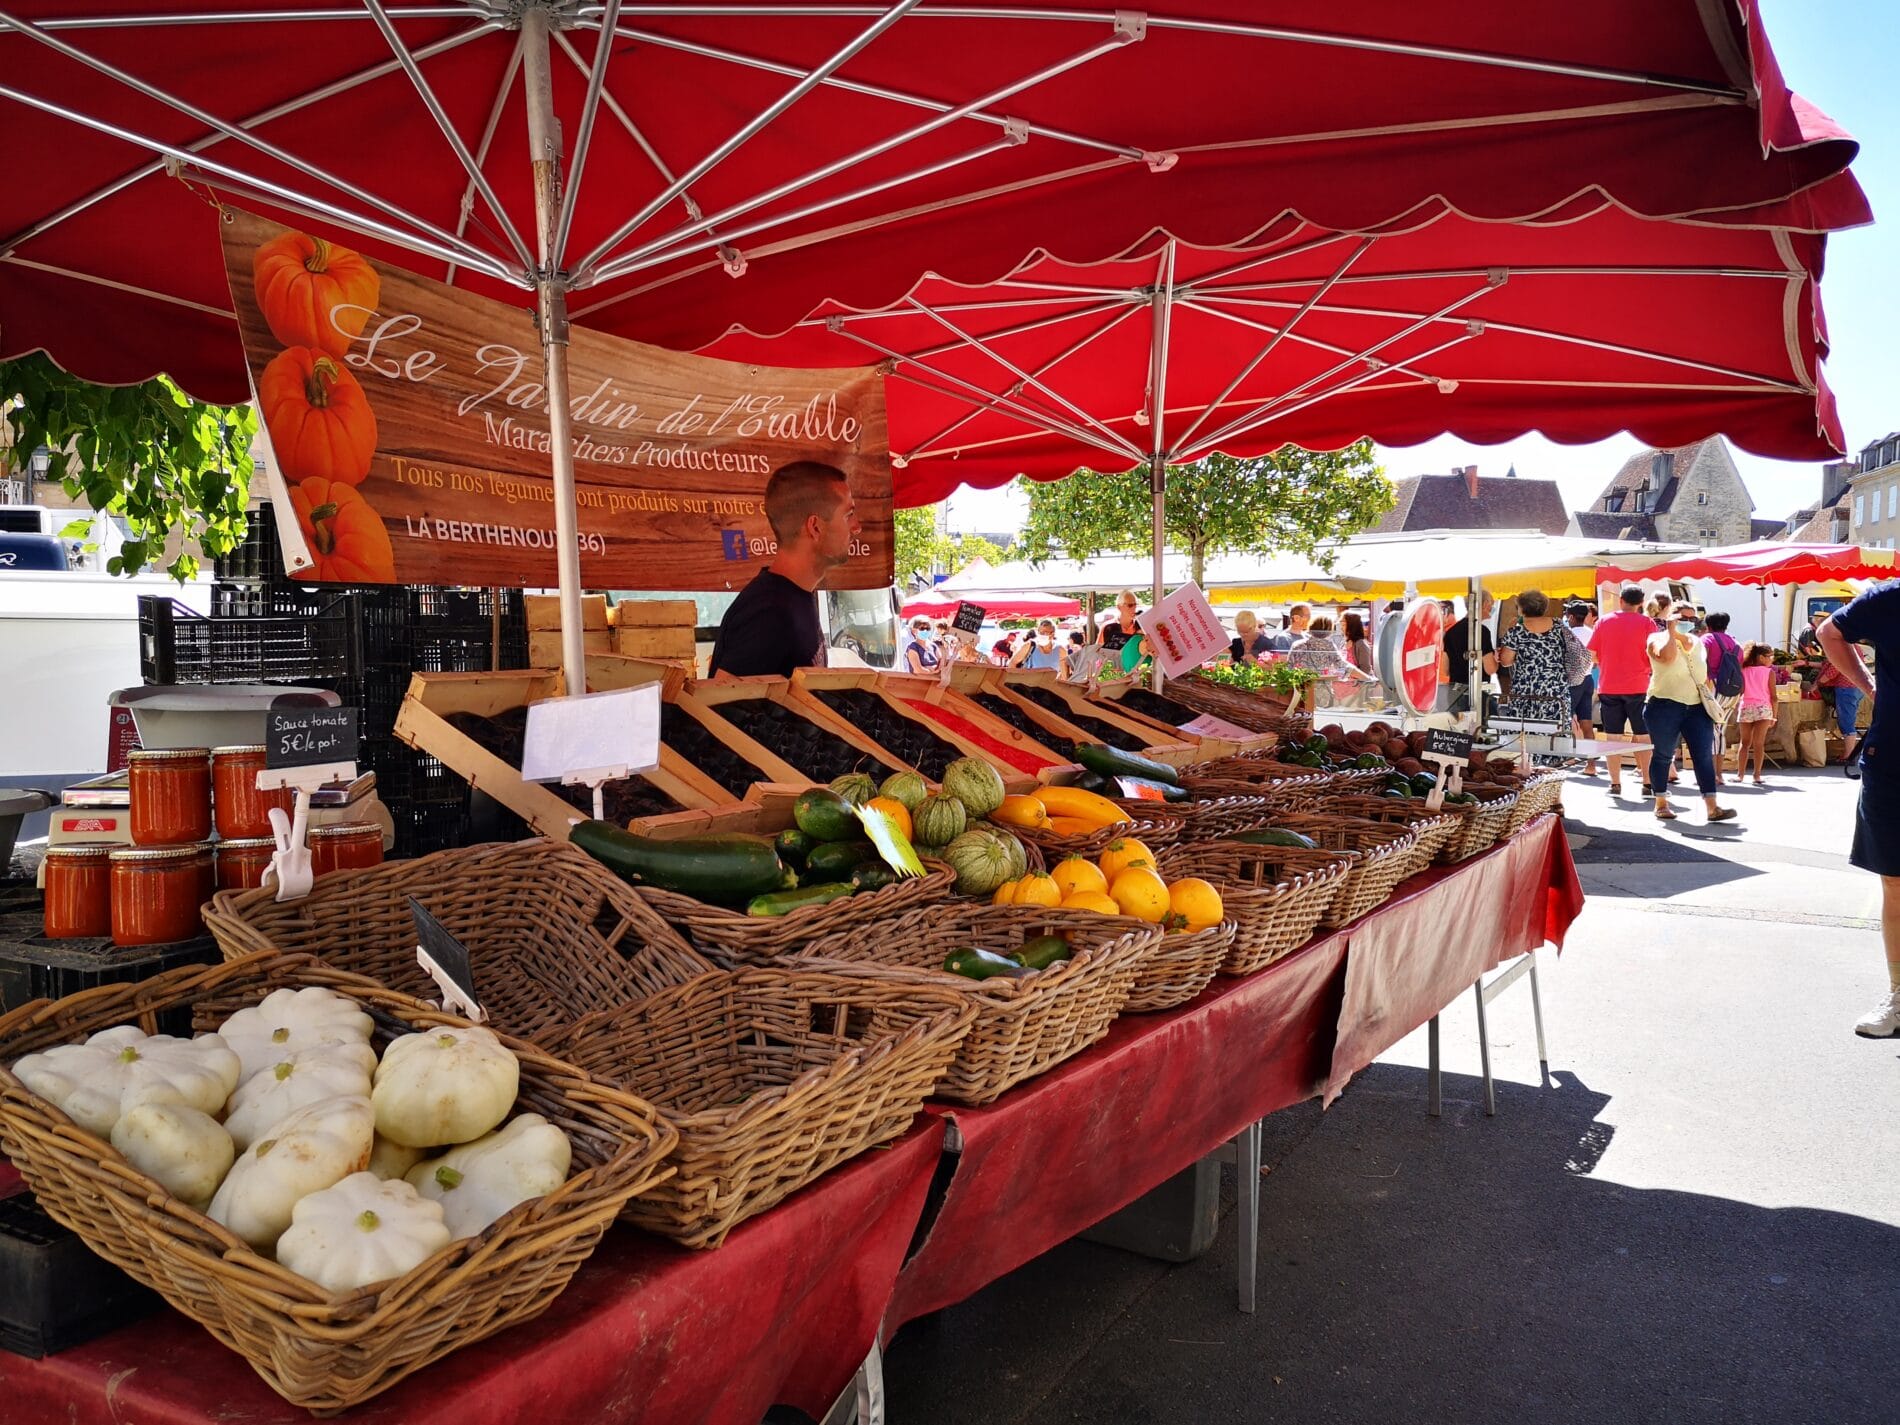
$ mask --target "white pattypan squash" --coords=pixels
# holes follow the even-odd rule
[[[202,1211],[234,1161],[235,1149],[231,1138],[222,1125],[201,1110],[181,1103],[148,1102],[128,1106],[110,1133],[112,1146],[133,1166],[159,1183],[173,1196]]]
[[[503,1128],[414,1167],[406,1179],[425,1197],[441,1202],[449,1232],[456,1238],[476,1235],[521,1202],[550,1193],[566,1181],[571,1160],[571,1145],[565,1133],[536,1113],[519,1116]]]
[[[122,1056],[129,1056],[121,1102],[121,1112],[141,1103],[181,1103],[210,1115],[220,1112],[238,1082],[241,1061],[220,1036],[208,1033],[189,1040],[167,1035],[153,1035],[123,1049]]]
[[[242,1060],[241,1082],[279,1062],[287,1054],[326,1043],[369,1043],[374,1022],[354,1001],[319,987],[277,989],[255,1006],[237,1011],[220,1026],[219,1033]]]
[[[100,1137],[108,1136],[117,1120],[131,1058],[126,1052],[149,1037],[135,1026],[120,1026],[97,1032],[81,1044],[61,1045],[20,1058],[11,1071],[29,1090],[60,1108],[80,1127]]]
[[[375,1138],[367,1171],[381,1179],[400,1179],[425,1158],[427,1150],[396,1143],[378,1133]]]
[[[290,1223],[295,1203],[309,1194],[331,1186],[366,1166],[371,1148],[375,1115],[367,1098],[339,1097],[317,1101],[295,1112],[237,1158],[211,1202],[206,1214],[260,1251],[268,1253]]]
[[[451,1241],[440,1206],[423,1198],[403,1180],[381,1181],[368,1172],[359,1172],[297,1201],[290,1225],[277,1242],[279,1263],[333,1293],[343,1293],[404,1275]]]
[[[376,1072],[372,1096],[378,1132],[398,1143],[415,1148],[470,1142],[501,1123],[513,1105],[519,1086],[519,1066],[514,1056],[491,1031],[478,1027],[435,1029],[398,1038],[389,1045]]]
[[[286,1116],[311,1103],[331,1097],[369,1097],[376,1060],[373,1048],[365,1042],[314,1045],[283,1056],[274,1064],[244,1081],[230,1098],[225,1125],[240,1152],[271,1132]]]

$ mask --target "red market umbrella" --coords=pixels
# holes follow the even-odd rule
[[[973,590],[943,595],[929,590],[914,596],[902,606],[902,616],[907,619],[916,617],[947,618],[954,614],[961,603],[980,605],[990,618],[1065,618],[1079,614],[1081,606],[1077,600],[1056,595],[1000,590]]]
[[[1791,585],[1861,579],[1888,579],[1896,576],[1896,551],[1853,545],[1764,542],[1705,549],[1638,570],[1599,568],[1598,583],[1665,580],[1704,580],[1727,584]]]
[[[366,0],[360,9],[299,0],[0,1],[0,106],[8,133],[9,179],[0,189],[0,358],[38,349],[89,380],[128,382],[165,370],[206,400],[249,395],[214,228],[219,203],[236,203],[537,312],[549,391],[564,392],[566,319],[685,348],[739,323],[776,331],[831,297],[862,308],[888,305],[930,269],[967,283],[995,281],[1038,245],[1083,262],[1134,249],[1157,226],[1206,247],[1256,242],[1292,214],[1331,230],[1372,229],[1435,200],[1483,221],[1521,221],[1600,192],[1634,213],[1819,230],[1865,219],[1865,205],[1845,171],[1854,143],[1785,87],[1751,0],[1623,0],[1527,8],[1512,0],[1429,7],[1398,0],[1337,8],[1318,26],[1306,0],[1168,0],[1138,12],[1044,3],[606,3]],[[570,412],[557,394],[549,429],[567,673],[578,686],[581,658]]]

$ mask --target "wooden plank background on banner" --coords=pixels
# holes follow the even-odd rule
[[[556,581],[552,477],[540,354],[532,312],[368,259],[247,213],[227,211],[223,248],[240,330],[273,451],[316,565],[297,577],[317,581],[552,586]],[[846,472],[863,528],[849,562],[831,572],[828,588],[880,588],[892,579],[892,502],[883,377],[876,369],[796,370],[729,362],[641,344],[574,326],[569,351],[583,584],[593,589],[737,590],[776,550],[761,500],[769,472],[790,460],[821,460]]]

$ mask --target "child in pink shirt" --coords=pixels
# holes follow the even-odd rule
[[[1768,732],[1774,725],[1772,649],[1766,643],[1750,642],[1743,655],[1743,688],[1738,727],[1740,739],[1737,768],[1738,778],[1746,777],[1751,752],[1755,762],[1754,785],[1764,785],[1762,775],[1765,764],[1765,749]]]

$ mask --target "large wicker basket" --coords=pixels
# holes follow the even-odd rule
[[[628,1205],[627,1220],[692,1247],[717,1247],[731,1230],[858,1153],[903,1134],[921,1110],[978,1014],[968,996],[783,965],[710,974],[645,1000],[584,1018],[561,1040],[560,1051],[578,1067],[656,1102],[680,1135],[670,1159],[677,1173]]]
[[[1406,857],[1406,865],[1400,876],[1402,881],[1422,872],[1445,850],[1464,823],[1467,811],[1475,815],[1475,809],[1451,805],[1432,812],[1419,800],[1399,800],[1376,796],[1348,796],[1335,799],[1330,805],[1338,814],[1376,823],[1405,827],[1414,833],[1417,841]]]
[[[592,1078],[522,1040],[502,1036],[520,1062],[519,1109],[537,1112],[567,1132],[577,1170],[559,1190],[515,1208],[478,1237],[457,1240],[399,1279],[335,1296],[255,1252],[225,1228],[185,1205],[0,1067],[0,1145],[52,1217],[78,1233],[90,1248],[151,1288],[242,1356],[285,1399],[319,1414],[333,1413],[371,1397],[434,1360],[543,1312],[631,1199],[672,1175],[664,1160],[678,1136],[647,1102]],[[161,1011],[191,1005],[200,1028],[280,987],[320,986],[356,1001],[378,1020],[378,1036],[467,1022],[309,957],[266,953],[23,1006],[0,1019],[0,1063],[131,1021],[150,1029]]]
[[[1517,779],[1510,785],[1517,793],[1518,801],[1504,829],[1504,836],[1512,835],[1534,816],[1559,808],[1563,790],[1568,776],[1561,770],[1547,768],[1537,770]]]
[[[1276,827],[1306,835],[1328,850],[1356,852],[1357,860],[1343,881],[1336,900],[1321,922],[1334,929],[1354,921],[1384,902],[1412,867],[1418,836],[1402,826],[1325,813],[1285,814],[1274,823]]]
[[[1450,862],[1461,861],[1488,849],[1506,834],[1518,802],[1518,794],[1501,788],[1480,786],[1466,788],[1477,800],[1478,804],[1440,859]]]
[[[1252,974],[1303,944],[1327,916],[1358,856],[1354,853],[1257,846],[1234,842],[1213,842],[1180,846],[1160,853],[1162,876],[1169,881],[1193,875],[1207,880],[1219,889],[1228,918],[1236,924],[1235,940],[1218,973],[1233,976]]]
[[[1051,866],[1071,855],[1094,860],[1115,841],[1133,837],[1155,851],[1182,841],[1185,823],[1181,804],[1150,804],[1143,802],[1138,809],[1124,807],[1131,819],[1079,835],[1063,835],[1045,828],[1012,828],[1020,839],[1034,844],[1042,853],[1046,863]]]
[[[1200,797],[1251,795],[1274,797],[1303,788],[1312,789],[1327,785],[1324,773],[1265,757],[1244,755],[1216,759],[1196,765],[1180,774],[1183,785]]]
[[[1014,1085],[1039,1074],[1088,1047],[1104,1035],[1123,1006],[1142,965],[1161,939],[1160,928],[1080,910],[996,907],[959,903],[912,913],[894,922],[856,929],[812,942],[800,956],[817,967],[866,976],[890,985],[950,987],[978,1005],[977,1017],[937,1090],[938,1097],[975,1105],[990,1102]],[[1041,933],[1062,935],[1075,947],[1074,957],[1026,979],[973,980],[941,970],[943,961],[954,952],[975,946],[1006,954]]]
[[[907,878],[877,890],[858,893],[822,905],[802,907],[777,917],[752,916],[742,911],[712,905],[683,894],[648,886],[633,888],[646,904],[680,929],[706,958],[721,968],[733,969],[762,964],[795,952],[814,938],[864,925],[872,925],[949,898],[955,889],[956,872],[942,862],[926,859],[924,876]]]
[[[1196,999],[1219,971],[1231,953],[1238,926],[1231,917],[1218,925],[1201,930],[1164,934],[1153,951],[1142,962],[1123,1008],[1123,1013],[1151,1013],[1175,1008]]]
[[[1191,674],[1168,682],[1166,695],[1195,711],[1212,715],[1253,732],[1273,734],[1283,739],[1303,738],[1311,733],[1311,719],[1301,710],[1288,715],[1284,696],[1276,702],[1261,694],[1216,683],[1197,674]]]
[[[417,933],[408,901],[413,896],[469,950],[479,1001],[497,1030],[542,1043],[585,1014],[635,1000],[702,974],[712,967],[618,878],[577,848],[565,843],[533,840],[482,845],[320,878],[305,899],[278,903],[270,890],[223,892],[207,907],[204,919],[228,959],[266,950],[317,955],[330,965],[426,1000],[440,993],[416,962]]]
[[[1180,840],[1184,842],[1212,840],[1270,825],[1285,799],[1261,794],[1243,793],[1211,796],[1175,806],[1184,821]]]

